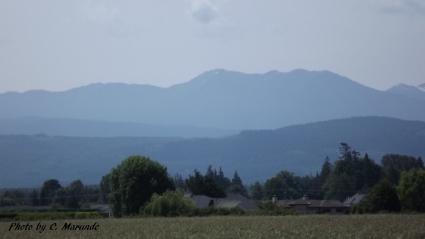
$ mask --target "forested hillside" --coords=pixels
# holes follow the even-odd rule
[[[128,156],[137,154],[147,156],[167,166],[170,174],[179,173],[184,176],[192,174],[194,169],[204,170],[210,164],[230,171],[225,173],[230,174],[236,170],[245,183],[263,181],[284,169],[300,175],[313,174],[319,171],[327,155],[332,162],[338,159],[340,142],[346,142],[362,154],[368,153],[369,157],[379,164],[382,156],[390,153],[425,157],[425,122],[407,121],[382,117],[359,117],[292,126],[274,130],[244,131],[237,135],[220,138],[194,138],[190,139],[174,138],[152,138],[130,137],[104,138],[48,136],[44,135],[27,136],[23,135],[0,135],[0,173],[3,179],[0,187],[24,187],[39,186],[44,181],[53,177],[62,180],[65,185],[76,179],[80,179],[86,184],[94,184],[115,165]]]

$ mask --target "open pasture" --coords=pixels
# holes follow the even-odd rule
[[[247,216],[241,217],[204,217],[182,218],[138,218],[104,219],[41,221],[46,227],[44,231],[40,233],[36,228],[38,221],[20,222],[20,225],[33,225],[31,230],[9,230],[12,222],[0,222],[0,234],[2,238],[124,238],[233,238],[335,238],[425,238],[425,215],[409,215],[381,214],[379,215],[344,215],[340,216],[310,215],[275,217],[270,216],[252,217]],[[70,230],[71,226],[66,230],[61,230],[65,223],[74,225],[91,224],[98,223],[98,230],[86,231]],[[57,230],[53,230],[49,228],[54,222]]]

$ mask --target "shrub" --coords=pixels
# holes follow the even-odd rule
[[[361,201],[356,207],[355,212],[359,214],[367,213],[390,212],[400,212],[401,208],[400,200],[399,199],[395,188],[391,184],[388,180],[382,180],[371,190],[366,200]]]
[[[262,215],[267,216],[265,215],[274,216],[296,215],[304,214],[306,214],[305,213],[297,211],[298,210],[285,208],[276,204],[272,202],[268,202],[264,203],[257,201],[256,203],[259,208],[261,209],[260,211],[250,212],[251,215]]]
[[[166,192],[161,195],[155,194],[151,197],[150,201],[143,207],[142,206],[140,210],[140,214],[152,216],[177,216],[187,214],[195,208],[195,204],[190,198],[184,197],[183,193],[180,190],[172,191],[167,190]]]
[[[86,212],[76,212],[74,216],[75,219],[85,219],[90,218],[90,213]]]

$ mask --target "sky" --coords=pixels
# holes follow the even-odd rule
[[[135,84],[149,84],[164,87],[186,82],[204,72],[219,68],[247,73],[263,73],[273,70],[287,72],[295,69],[318,70],[328,70],[347,77],[364,85],[381,90],[385,90],[398,83],[417,85],[425,83],[425,0],[417,0],[269,0],[117,0],[0,0],[0,93],[11,91],[21,92],[36,89],[61,91],[93,83],[121,82]]]

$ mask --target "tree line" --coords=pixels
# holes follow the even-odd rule
[[[257,200],[266,200],[276,196],[280,199],[295,199],[305,195],[313,199],[335,199],[343,202],[343,201],[357,193],[369,194],[366,200],[353,210],[360,212],[376,212],[380,210],[393,211],[400,211],[401,209],[419,211],[424,212],[425,210],[421,205],[425,204],[425,187],[424,164],[421,157],[416,158],[411,156],[392,154],[384,155],[381,160],[381,165],[375,163],[374,160],[370,159],[367,153],[362,157],[360,153],[353,149],[346,143],[341,143],[340,148],[340,157],[332,164],[327,156],[321,170],[314,175],[310,175],[301,177],[287,171],[281,171],[276,176],[269,179],[263,184],[257,182],[250,187],[250,194],[252,199]],[[391,202],[386,205],[382,205],[384,201]]]
[[[390,154],[384,155],[381,161],[381,165],[375,163],[373,159],[370,159],[367,153],[362,157],[360,153],[353,149],[346,143],[341,143],[339,158],[332,164],[327,156],[320,171],[314,175],[298,176],[288,171],[281,171],[275,176],[269,179],[264,183],[257,182],[250,187],[252,199],[257,200],[263,200],[272,198],[275,194],[280,199],[301,198],[304,194],[313,199],[336,199],[342,201],[356,193],[366,193],[372,189],[377,183],[384,179],[388,180],[393,185],[398,185],[402,172],[406,172],[412,169],[424,169],[423,161],[420,157],[416,158],[409,156],[394,154]]]
[[[130,156],[117,166],[113,168],[109,174],[103,176],[100,183],[100,193],[102,196],[101,201],[110,203],[116,216],[138,214],[140,211],[145,212],[144,208],[150,201],[154,205],[158,205],[151,200],[163,200],[162,197],[156,196],[152,199],[153,195],[161,195],[167,191],[174,191],[178,189],[182,192],[189,191],[195,195],[205,195],[210,197],[221,198],[226,197],[227,193],[239,193],[248,197],[248,192],[236,170],[231,180],[225,176],[221,168],[219,170],[213,169],[210,164],[204,176],[198,170],[194,170],[194,174],[188,176],[185,180],[179,173],[172,177],[167,174],[167,168],[157,162],[141,156]],[[158,214],[158,209],[152,209],[153,214]],[[177,197],[173,194],[165,194],[173,198]],[[149,206],[147,210],[151,210]]]
[[[58,180],[54,179],[50,179],[45,181],[39,190],[35,189],[28,190],[16,189],[9,189],[4,192],[0,198],[0,206],[20,206],[24,205],[33,206],[48,206],[52,205],[55,207],[60,207],[72,209],[87,208],[89,203],[99,203],[101,197],[99,188],[97,185],[85,186],[81,180],[75,180],[65,187],[61,186]]]
[[[263,183],[257,182],[249,186],[244,185],[236,170],[231,179],[225,176],[221,167],[217,170],[210,165],[204,175],[197,170],[185,179],[178,173],[172,178],[167,172],[167,168],[159,163],[143,156],[129,156],[107,174],[102,177],[98,188],[84,186],[80,180],[76,180],[66,187],[62,187],[57,180],[53,179],[45,181],[39,192],[34,189],[28,196],[31,200],[30,205],[54,205],[70,208],[79,208],[88,203],[110,203],[116,216],[136,214],[140,213],[150,203],[156,205],[152,200],[153,194],[157,200],[163,200],[158,196],[168,191],[179,189],[183,192],[188,191],[195,195],[204,195],[216,198],[225,197],[229,193],[239,193],[256,201],[269,200],[275,195],[278,199],[297,199],[305,195],[313,199],[334,199],[342,201],[356,193],[369,193],[368,201],[360,205],[355,209],[359,212],[374,212],[383,206],[376,206],[380,200],[374,202],[372,198],[381,199],[390,195],[396,195],[401,208],[408,210],[424,211],[422,205],[425,198],[422,181],[424,166],[423,159],[405,155],[389,154],[382,157],[380,165],[370,158],[367,153],[363,156],[346,143],[341,143],[339,157],[333,164],[327,156],[320,171],[314,175],[300,176],[285,170],[279,172],[273,177]],[[21,204],[17,198],[23,196],[17,191],[12,190],[5,192],[1,198],[2,205]],[[176,195],[166,194],[171,198]],[[156,214],[158,209],[152,209]],[[393,208],[397,209],[394,203]]]

